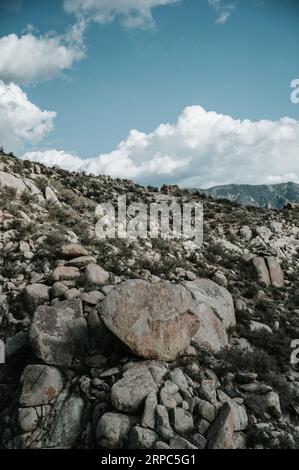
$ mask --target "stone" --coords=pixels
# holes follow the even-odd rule
[[[71,448],[75,443],[82,430],[82,418],[84,410],[84,402],[82,398],[73,394],[64,399],[57,410],[57,413],[51,426],[47,443],[49,447],[58,448],[56,447]]]
[[[176,435],[172,437],[170,441],[170,448],[173,449],[180,449],[193,450],[197,449],[197,447],[181,436]]]
[[[155,429],[155,411],[156,407],[158,404],[157,396],[155,392],[150,392],[146,398],[142,417],[141,422],[142,427],[146,428]]]
[[[254,257],[252,261],[255,271],[257,279],[260,283],[265,285],[266,286],[270,286],[271,283],[269,273],[265,259],[261,257]]]
[[[25,287],[24,292],[24,300],[25,306],[29,313],[34,313],[37,307],[44,304],[49,301],[49,287],[42,284],[30,284]]]
[[[63,246],[61,251],[63,256],[67,258],[71,258],[84,257],[89,255],[88,251],[81,245],[79,244],[71,243]]]
[[[130,368],[124,373],[122,378],[113,385],[111,391],[111,401],[113,405],[117,410],[133,413],[139,410],[148,395],[152,392],[156,393],[158,389],[157,385],[154,380],[148,367],[142,364]]]
[[[166,450],[167,450],[171,449],[169,445],[162,441],[156,441],[155,445],[154,446],[155,449]]]
[[[100,419],[97,425],[96,432],[97,442],[99,446],[103,448],[114,449],[122,448],[128,440],[130,432],[136,422],[136,418],[134,417],[118,413],[109,412],[104,414]]]
[[[207,401],[203,400],[202,400],[198,398],[196,404],[197,402],[197,407],[198,415],[202,418],[210,423],[214,421],[216,415],[215,410],[215,406]]]
[[[197,427],[199,434],[200,434],[204,436],[206,435],[206,433],[210,426],[210,423],[207,421],[203,419],[200,419],[198,423],[198,427]]]
[[[195,307],[192,301],[190,293],[182,286],[176,286],[164,281],[152,284],[142,280],[129,280],[117,286],[112,290],[98,307],[100,315],[107,328],[129,347],[137,355],[146,358],[167,361],[173,361],[186,350],[198,328],[198,319],[194,311]]]
[[[206,446],[210,449],[232,449],[234,441],[235,422],[233,409],[232,405],[226,402],[222,407],[217,417],[211,425],[207,433],[207,439],[208,445]]]
[[[21,406],[36,406],[50,403],[55,400],[63,388],[64,384],[63,378],[58,369],[44,365],[35,364],[37,365],[28,365],[25,369],[22,376],[22,389],[20,399],[19,401]]]
[[[45,197],[46,201],[47,201],[53,204],[60,204],[60,203],[55,193],[51,187],[49,186],[48,185],[45,189]]]
[[[89,283],[98,285],[102,285],[106,284],[109,280],[109,273],[103,269],[103,268],[96,264],[91,263],[87,266],[85,270],[84,275],[85,281]]]
[[[24,408],[19,408],[18,413],[18,422],[20,427],[23,432],[31,432],[37,427],[38,421],[38,417],[36,409],[33,407],[28,407]]]
[[[236,321],[234,307],[233,298],[226,288],[223,287],[208,279],[198,279],[194,281],[185,281],[184,284],[191,293],[195,296],[197,303],[202,303],[212,308],[214,312],[221,321],[226,329],[236,325]]]
[[[273,391],[269,391],[269,392],[265,394],[255,395],[253,399],[255,407],[260,415],[267,413],[276,419],[280,419],[282,415],[279,394]]]
[[[216,283],[220,286],[227,287],[228,283],[227,279],[223,273],[219,271],[218,271],[214,273],[213,277],[213,281]]]
[[[66,266],[73,266],[78,268],[82,268],[87,266],[91,264],[96,264],[96,258],[95,258],[92,256],[82,256],[66,261]]]
[[[17,195],[19,195],[25,191],[27,189],[25,184],[21,178],[18,178],[11,174],[3,171],[0,171],[0,188],[9,188],[15,190]]]
[[[159,438],[157,434],[153,431],[149,429],[145,429],[139,426],[135,426],[132,430],[130,434],[129,443],[129,448],[136,449],[153,449],[155,443]]]
[[[228,337],[224,326],[220,319],[215,315],[214,311],[210,307],[203,303],[199,302],[197,306],[197,316],[199,320],[200,324],[199,328],[197,332],[194,336],[192,341],[198,346],[209,351],[214,352],[218,352],[224,348],[228,345]],[[196,297],[194,299],[196,302]]]
[[[172,412],[172,420],[173,428],[179,435],[183,435],[188,434],[192,432],[194,428],[194,424],[192,416],[189,412],[181,408],[175,408]]]
[[[182,370],[178,368],[174,368],[170,373],[170,380],[174,383],[180,388],[178,389],[184,390],[188,388],[188,385],[187,380]]]
[[[205,438],[201,434],[197,433],[192,436],[192,442],[196,447],[198,449],[205,449],[207,442]]]
[[[5,343],[5,360],[9,363],[10,361],[19,360],[26,350],[28,345],[28,332],[26,331],[22,331],[7,339]]]
[[[253,320],[251,320],[250,323],[250,330],[252,331],[256,331],[258,332],[263,330],[269,332],[267,333],[272,333],[272,328],[267,325],[263,323]]]
[[[169,416],[168,412],[165,406],[161,405],[157,405],[156,408],[156,425],[155,429],[158,434],[163,438],[167,440],[169,440],[174,435],[174,431],[172,429],[170,425]]]
[[[266,259],[269,271],[270,278],[271,282],[272,285],[277,288],[281,288],[284,287],[284,275],[282,269],[280,265],[274,257],[270,256],[269,255]]]
[[[29,331],[29,341],[33,351],[36,356],[47,364],[65,367],[71,367],[80,363],[88,349],[87,325],[82,313],[81,301],[76,299],[67,301],[59,301],[53,306],[39,306],[35,311]]]
[[[65,293],[68,289],[63,283],[59,282],[55,282],[52,287],[51,292],[51,294],[53,298],[60,298],[64,297]]]
[[[175,400],[174,396],[179,390],[179,389],[178,385],[170,381],[166,381],[165,385],[164,386],[160,391],[160,400],[161,404],[165,406],[167,409],[171,409],[176,407],[177,405],[176,398]]]
[[[72,280],[76,280],[80,277],[80,272],[78,268],[74,267],[66,266],[58,266],[58,267],[54,269],[52,276],[54,281],[59,281],[63,280],[67,281]]]
[[[102,293],[98,291],[93,291],[89,292],[86,292],[81,294],[81,297],[82,301],[90,305],[96,306],[97,304],[105,298],[105,295]]]

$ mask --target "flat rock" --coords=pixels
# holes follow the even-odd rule
[[[89,255],[89,253],[82,245],[73,243],[69,243],[71,244],[64,245],[62,248],[62,255],[67,258],[73,258],[87,256]]]

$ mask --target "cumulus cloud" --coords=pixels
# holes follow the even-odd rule
[[[64,0],[64,8],[66,12],[78,15],[83,16],[99,23],[106,23],[114,21],[118,17],[119,17],[123,25],[128,28],[137,27],[148,27],[153,26],[154,22],[152,15],[152,9],[156,7],[168,5],[176,3],[182,0]]]
[[[26,153],[23,158],[51,165],[56,165],[70,170],[83,171],[94,174],[109,174],[114,177],[132,178],[144,184],[177,183],[184,186],[205,188],[211,186],[232,183],[242,183],[255,184],[279,182],[292,180],[299,183],[299,122],[289,118],[283,118],[278,121],[263,120],[256,122],[247,119],[242,121],[214,112],[208,112],[199,106],[186,107],[175,124],[162,124],[148,135],[133,129],[129,134],[128,138],[120,143],[111,153],[102,154],[95,158],[83,159],[73,154],[54,150]]]
[[[23,144],[28,143],[35,144],[41,141],[53,128],[53,123],[56,113],[51,111],[43,111],[28,100],[27,96],[20,87],[12,83],[6,84],[0,79],[0,144],[6,148],[14,150],[21,148]]]
[[[65,35],[52,35],[38,36],[33,33],[32,30],[20,36],[13,33],[0,38],[0,79],[7,83],[12,82],[19,84],[27,84],[38,81],[45,81],[61,75],[63,71],[71,68],[75,63],[84,57],[83,33],[85,28],[85,22],[82,20],[77,22]]]

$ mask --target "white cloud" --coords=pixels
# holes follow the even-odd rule
[[[5,82],[12,82],[20,84],[26,84],[38,81],[48,80],[60,75],[67,69],[71,68],[76,62],[82,59],[84,55],[83,34],[85,27],[84,21],[79,21],[64,35],[50,35],[40,36],[34,35],[31,30],[25,34],[18,36],[14,33],[0,38],[0,78]]]
[[[236,4],[241,0],[232,0],[228,2],[227,0],[208,0],[209,5],[213,8],[217,15],[216,23],[221,25],[225,24],[232,14],[233,10],[236,8]]]
[[[80,15],[93,20],[99,23],[105,23],[114,21],[115,18],[119,17],[123,25],[128,28],[135,27],[144,27],[153,26],[154,22],[152,15],[152,9],[156,7],[168,5],[178,2],[182,0],[64,0],[64,8],[66,12]]]
[[[43,111],[29,101],[26,94],[22,91],[20,87],[12,83],[6,84],[0,80],[0,145],[10,150],[15,150],[22,147],[23,143],[30,143],[35,144],[41,141],[53,128],[53,123],[56,113],[49,111]]]
[[[259,184],[292,180],[299,183],[299,122],[289,118],[283,118],[278,121],[263,120],[254,122],[247,119],[242,121],[214,112],[208,112],[199,106],[186,107],[175,124],[162,124],[151,133],[147,134],[132,130],[126,140],[121,142],[115,150],[108,154],[102,154],[95,158],[82,159],[77,156],[60,151],[52,150],[45,152],[33,152],[25,154],[23,158],[51,165],[55,164],[70,170],[83,170],[95,174],[109,174],[114,177],[131,178],[145,184],[177,183],[191,187],[207,187],[220,184],[237,183]]]

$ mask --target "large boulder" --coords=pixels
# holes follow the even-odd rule
[[[29,331],[29,340],[34,353],[37,357],[46,363],[52,365],[71,367],[79,363],[84,356],[88,347],[87,326],[82,311],[82,305],[80,300],[69,300],[67,301],[58,302],[53,306],[39,306],[36,310]]]
[[[201,278],[194,281],[186,281],[184,284],[191,292],[195,294],[197,303],[202,303],[212,308],[214,312],[221,321],[226,329],[237,324],[236,323],[234,305],[232,296],[226,288],[208,279]]]
[[[172,361],[182,354],[190,344],[191,338],[195,335],[199,325],[198,317],[195,312],[196,309],[189,292],[182,286],[176,286],[164,281],[152,284],[142,280],[129,280],[111,290],[104,301],[99,306],[99,313],[107,328],[125,343],[136,354],[142,357],[167,361]]]

